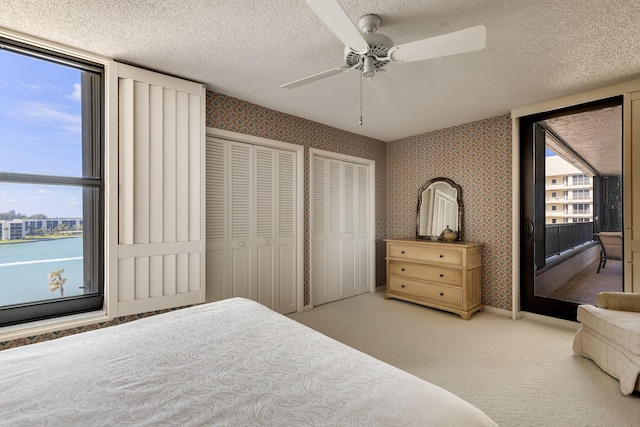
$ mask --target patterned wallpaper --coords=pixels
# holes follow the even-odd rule
[[[486,305],[507,310],[511,309],[511,125],[510,115],[505,115],[394,141],[387,144],[219,94],[207,91],[207,126],[298,144],[305,145],[305,234],[304,238],[305,262],[304,280],[306,305],[309,299],[309,148],[316,148],[376,160],[376,282],[379,287],[385,284],[386,268],[384,258],[386,249],[382,239],[388,237],[410,237],[414,235],[415,214],[418,188],[431,178],[441,176],[451,178],[463,188],[465,240],[483,242],[483,301]]]
[[[18,339],[7,341],[0,341],[0,350],[2,350],[50,340],[79,333],[116,325],[151,316],[179,309],[186,307],[176,307],[173,308],[125,316],[118,317],[106,322],[100,322],[93,324],[66,329]]]
[[[304,181],[304,248],[305,260],[304,271],[305,305],[309,303],[309,148],[315,148],[373,160],[376,164],[376,286],[385,286],[386,267],[384,238],[412,237],[415,232],[415,214],[418,188],[431,178],[442,176],[452,179],[462,187],[464,208],[464,224],[465,240],[483,243],[483,301],[486,305],[507,310],[511,309],[511,122],[508,115],[501,116],[411,137],[388,143],[350,133],[213,92],[207,92],[206,107],[206,126],[302,145],[305,147]],[[109,326],[156,314],[154,312],[117,318],[111,321],[0,343],[0,350]]]
[[[385,246],[383,240],[386,236],[386,198],[385,194],[386,172],[386,147],[384,142],[354,134],[308,120],[273,110],[234,98],[208,91],[206,102],[206,126],[304,146],[304,298],[304,304],[308,305],[310,301],[309,268],[309,162],[310,148],[320,149],[375,161],[376,179],[376,278],[376,286],[382,286],[386,283],[385,272]]]
[[[511,178],[512,154],[512,124],[509,114],[393,141],[387,144],[387,217],[386,232],[389,237],[413,237],[415,233],[415,214],[417,206],[417,190],[431,178],[447,177],[462,187],[464,240],[483,243],[483,303],[496,308],[511,310],[512,256],[511,232],[512,226],[512,182]]]

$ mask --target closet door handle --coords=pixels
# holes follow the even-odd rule
[[[239,242],[239,246],[242,247],[246,246],[245,245],[244,241],[240,241],[242,242]]]

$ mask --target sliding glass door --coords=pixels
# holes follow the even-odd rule
[[[521,160],[521,216],[523,220],[521,242],[521,310],[572,320],[575,319],[578,304],[595,303],[595,293],[602,291],[623,291],[623,264],[621,259],[603,263],[603,249],[596,237],[598,233],[622,235],[622,98],[615,98],[589,104],[523,118],[520,122]]]

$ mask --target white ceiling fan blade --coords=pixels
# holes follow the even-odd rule
[[[350,48],[354,51],[363,54],[367,52],[370,47],[359,31],[349,18],[340,5],[337,0],[307,0],[307,4],[314,12],[341,41],[346,46]]]
[[[391,48],[389,55],[392,61],[399,62],[412,62],[480,50],[486,48],[486,27],[482,25],[478,26],[430,38],[404,44]]]
[[[351,69],[348,67],[339,67],[334,69],[329,70],[306,77],[280,86],[282,88],[290,89],[298,87],[331,76],[349,71]]]

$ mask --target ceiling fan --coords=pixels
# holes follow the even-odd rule
[[[358,28],[355,27],[340,5],[337,0],[307,0],[307,4],[313,11],[345,45],[344,54],[345,65],[303,78],[280,86],[281,88],[292,89],[331,76],[347,72],[355,69],[362,70],[362,77],[371,78],[384,67],[391,62],[397,63],[412,62],[480,50],[486,47],[486,28],[482,25],[430,38],[399,45],[394,45],[390,38],[376,32],[381,23],[380,17],[373,14],[364,15],[358,21]],[[385,78],[386,86],[392,83]]]

